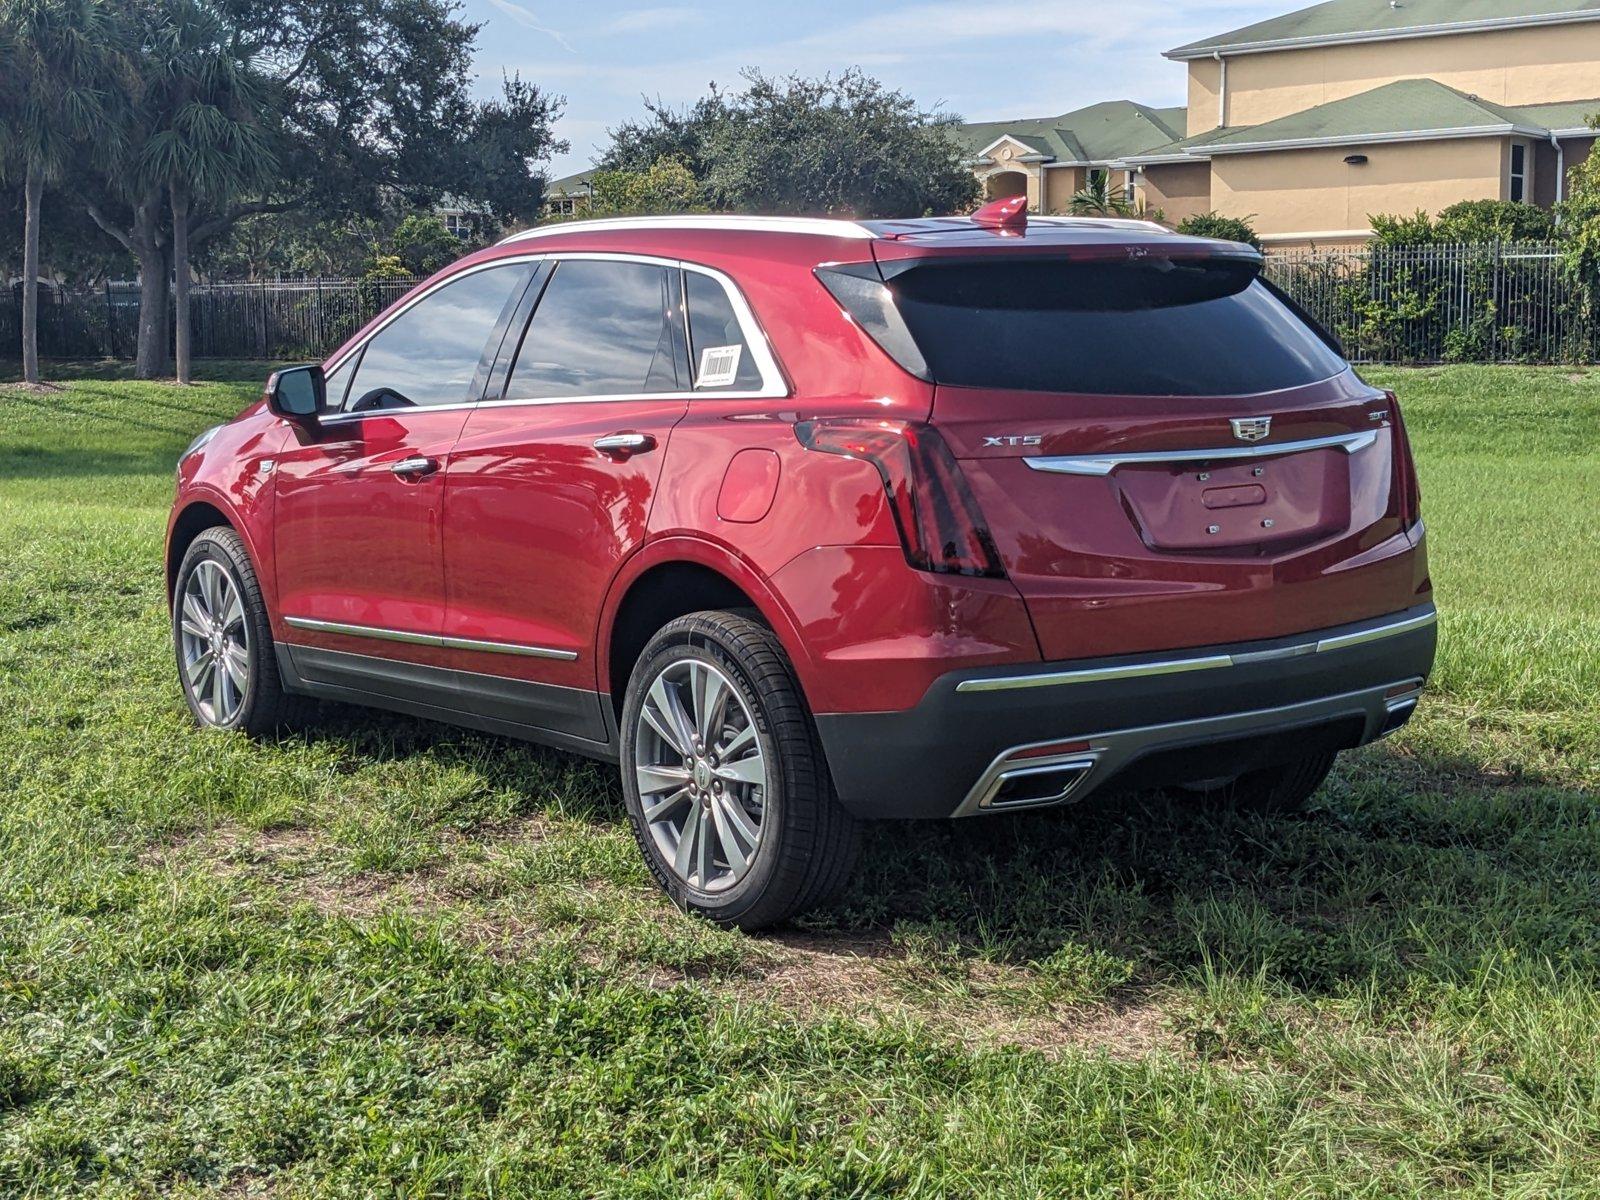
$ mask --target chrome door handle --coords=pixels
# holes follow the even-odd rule
[[[414,477],[427,475],[432,473],[438,469],[439,465],[437,460],[429,457],[415,456],[403,459],[393,464],[390,469],[395,476]]]
[[[623,432],[600,437],[593,442],[593,447],[598,451],[612,456],[625,457],[653,450],[657,444],[656,439],[649,434],[634,432]]]

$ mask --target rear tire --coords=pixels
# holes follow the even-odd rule
[[[201,727],[240,731],[261,737],[300,722],[307,702],[286,692],[279,674],[270,623],[254,569],[242,539],[231,527],[217,526],[201,532],[187,548],[176,578],[172,610],[172,632],[181,688],[193,718]]]
[[[665,626],[647,644],[632,672],[625,695],[621,742],[622,780],[628,812],[641,852],[658,883],[679,906],[723,926],[752,931],[780,923],[825,901],[842,886],[854,864],[860,841],[858,824],[838,803],[815,726],[787,657],[771,630],[745,614],[713,611],[688,615]]]
[[[1245,773],[1232,780],[1215,785],[1193,785],[1186,790],[1199,792],[1208,803],[1237,811],[1265,814],[1284,814],[1302,811],[1324,782],[1338,756],[1333,752],[1324,752],[1276,766]]]

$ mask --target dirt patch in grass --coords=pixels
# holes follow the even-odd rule
[[[1033,983],[1027,970],[974,959],[961,964],[959,976],[937,991],[907,985],[907,956],[889,937],[779,933],[764,940],[764,962],[754,969],[745,991],[811,1018],[839,1014],[867,1020],[922,1020],[972,1046],[1012,1045],[1047,1052],[1102,1051],[1115,1058],[1131,1060],[1158,1053],[1178,1053],[1182,1044],[1166,1005],[1156,996],[1135,992],[1092,1004],[1071,1005],[1046,1002],[1020,1005],[1013,998],[1031,991]]]
[[[180,872],[198,871],[266,887],[291,905],[306,904],[325,916],[359,922],[396,911],[422,919],[449,918],[451,935],[496,956],[524,954],[549,941],[564,940],[589,965],[646,987],[703,986],[742,1001],[766,1003],[803,1020],[845,1016],[865,1023],[922,1021],[967,1046],[1020,1046],[1051,1054],[1102,1051],[1120,1060],[1181,1051],[1184,1041],[1162,999],[1135,991],[1092,1004],[1060,1004],[1032,996],[1038,983],[1026,968],[969,958],[929,974],[888,934],[837,934],[785,931],[745,940],[735,962],[711,951],[711,968],[693,959],[681,965],[644,961],[648,956],[606,944],[617,932],[601,930],[591,944],[584,920],[542,920],[535,905],[497,903],[496,845],[526,845],[550,835],[548,823],[535,816],[493,829],[450,835],[449,842],[470,843],[479,858],[442,854],[438,864],[408,872],[352,871],[340,866],[340,848],[318,831],[298,827],[252,831],[225,825],[150,848],[139,857],[142,867]],[[650,930],[631,929],[635,941],[682,939],[684,915],[650,897],[616,895],[617,885],[595,881],[577,891],[583,905],[613,912],[625,906],[630,920],[650,923]]]

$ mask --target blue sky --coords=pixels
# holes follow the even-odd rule
[[[502,71],[513,71],[567,98],[566,114],[557,129],[573,148],[551,165],[552,177],[584,169],[606,140],[605,129],[641,111],[642,94],[681,104],[704,94],[708,83],[736,84],[740,68],[753,65],[771,73],[819,74],[859,66],[931,107],[937,104],[970,120],[1051,115],[1105,99],[1131,99],[1159,106],[1185,103],[1184,69],[1160,56],[1163,50],[1301,7],[1292,1],[1202,3],[1195,0],[1005,0],[850,2],[844,0],[700,0],[654,3],[649,0],[465,0],[465,14],[483,25],[476,62],[483,90],[496,90]]]

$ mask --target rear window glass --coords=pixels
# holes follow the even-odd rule
[[[889,282],[896,304],[936,383],[956,386],[1109,395],[1242,395],[1301,386],[1330,378],[1347,367],[1329,345],[1259,282],[1255,263],[1218,261],[1192,263],[1149,259],[1114,263],[1032,262],[933,264],[911,268]]]

